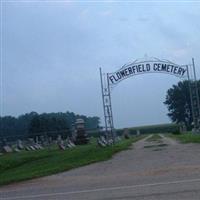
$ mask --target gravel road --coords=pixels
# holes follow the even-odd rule
[[[90,165],[59,174],[20,183],[8,185],[0,188],[0,200],[21,200],[25,199],[30,200],[34,200],[38,199],[45,200],[59,200],[63,199],[72,200],[142,200],[200,200],[200,144],[181,144],[173,140],[162,135],[161,141],[150,141],[146,138],[135,143],[133,147],[129,150],[121,152],[114,156],[111,160]]]

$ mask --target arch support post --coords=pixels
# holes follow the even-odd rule
[[[189,85],[190,97],[192,113],[193,122],[194,130],[192,131],[196,132],[199,132],[200,130],[200,107],[199,92],[197,80],[196,76],[196,72],[194,58],[192,58],[192,65],[190,70],[188,66],[188,77]]]
[[[102,73],[101,67],[99,70],[100,70],[101,89],[102,95],[103,106],[104,116],[104,121],[105,125],[104,129],[106,136],[107,140],[112,139],[114,143],[115,141],[115,135],[114,131],[113,114],[112,109],[111,94],[110,87],[109,83],[108,74],[106,74]]]

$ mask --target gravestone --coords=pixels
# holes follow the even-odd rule
[[[75,144],[77,145],[88,144],[89,140],[88,134],[86,132],[85,127],[85,123],[83,119],[77,119],[75,125],[76,123],[76,133]]]
[[[12,153],[13,152],[12,148],[8,145],[4,145],[6,146],[3,146],[3,149],[5,153]]]
[[[136,133],[137,137],[138,136],[141,134],[139,128]]]
[[[118,135],[116,138],[117,143],[119,141],[121,141],[121,139]]]
[[[28,142],[31,146],[32,145],[35,143],[33,138],[28,138]]]
[[[40,137],[39,135],[40,142],[41,140],[41,145],[44,146],[46,146],[46,141],[44,136],[42,134]]]
[[[97,144],[101,147],[106,147],[106,144],[102,142],[102,141],[99,137],[97,140]]]
[[[123,133],[123,137],[126,139],[130,139],[130,133],[129,129],[125,128],[127,129],[124,129]]]
[[[34,144],[33,146],[35,150],[39,150],[39,148],[37,144]]]
[[[15,147],[14,150],[14,152],[20,152],[20,149],[17,147]]]
[[[39,137],[37,135],[35,138],[35,143],[38,144],[39,144]]]
[[[71,138],[73,142],[76,140],[76,135],[77,137],[76,131],[75,124],[72,124],[71,133],[72,133],[72,137]]]
[[[75,147],[75,145],[69,137],[65,140],[65,144],[66,148],[71,148]]]
[[[23,144],[21,140],[17,140],[17,148],[20,150],[24,149],[24,148]]]
[[[37,149],[44,149],[44,147],[43,147],[39,144],[37,144],[35,145]]]
[[[107,142],[104,136],[102,136],[101,135],[100,140],[103,144],[108,145],[108,140]]]
[[[108,141],[108,145],[110,145],[114,144],[114,143],[113,139],[109,139]]]
[[[58,144],[59,149],[61,150],[65,150],[66,148],[62,139]]]
[[[34,151],[36,150],[33,145],[30,145],[29,148]]]
[[[70,143],[66,143],[66,147],[69,148],[73,148],[73,145],[72,147]]]
[[[76,146],[70,139],[68,142],[69,145],[70,143],[71,147],[75,147]]]
[[[25,150],[29,151],[33,150],[28,146],[27,147],[26,145]]]
[[[112,139],[106,139],[106,137],[104,136],[100,136],[97,140],[97,144],[102,147],[105,147],[113,144],[114,143]]]
[[[62,139],[62,137],[63,136],[59,135],[57,137],[57,142],[58,144],[61,143]]]

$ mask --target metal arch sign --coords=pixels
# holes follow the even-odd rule
[[[175,76],[181,79],[187,79],[188,81],[189,92],[191,104],[192,112],[192,116],[195,128],[199,128],[200,124],[198,121],[200,118],[200,103],[198,92],[197,84],[195,84],[194,86],[192,82],[197,83],[195,66],[194,59],[192,57],[192,64],[184,65],[179,65],[172,62],[168,60],[155,58],[154,56],[150,58],[138,59],[131,63],[125,65],[115,72],[111,73],[102,73],[101,67],[100,70],[101,87],[102,93],[103,106],[105,125],[105,130],[108,140],[111,135],[114,142],[115,135],[113,117],[111,98],[111,89],[120,82],[132,76],[143,74],[154,73],[163,73]],[[196,113],[198,109],[198,116]]]
[[[122,68],[117,71],[113,73],[108,73],[108,77],[109,85],[111,86],[116,84],[123,80],[135,75],[137,75],[149,73],[164,73],[168,74],[173,75],[179,78],[186,78],[188,70],[187,65],[178,65],[173,63],[169,61],[155,60],[157,61],[150,61],[136,62],[132,62],[134,63],[124,65]]]

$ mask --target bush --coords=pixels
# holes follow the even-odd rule
[[[180,130],[176,130],[171,133],[174,135],[180,135],[181,134]]]

